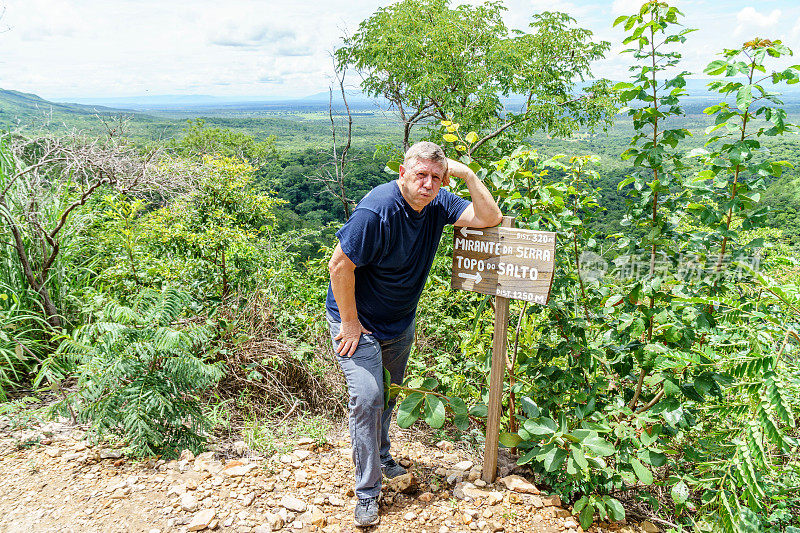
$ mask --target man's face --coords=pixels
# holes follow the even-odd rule
[[[414,210],[419,212],[435,198],[441,185],[447,185],[446,167],[441,164],[422,159],[413,159],[408,167],[401,165],[399,171],[398,185],[404,198]]]

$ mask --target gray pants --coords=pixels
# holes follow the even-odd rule
[[[401,385],[414,336],[413,322],[399,337],[385,341],[378,341],[374,336],[362,334],[355,353],[350,357],[336,356],[344,373],[349,393],[349,426],[352,448],[352,456],[355,467],[355,492],[358,498],[370,498],[378,496],[381,486],[381,464],[391,459],[389,432],[390,421],[395,402],[390,400],[388,409],[384,410],[383,367],[389,371],[392,383]],[[340,342],[332,339],[339,333],[341,324],[328,314],[328,320],[334,351]]]

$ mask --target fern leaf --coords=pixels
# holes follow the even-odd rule
[[[767,399],[762,398],[762,402],[757,406],[757,412],[758,418],[761,423],[761,427],[768,438],[773,444],[782,450],[787,450],[791,448],[791,444],[785,437],[783,433],[773,420],[768,411],[770,403]]]
[[[743,479],[749,491],[753,496],[756,504],[759,504],[761,498],[765,498],[766,495],[758,479],[757,468],[754,463],[748,444],[740,441],[738,445],[738,462],[741,472],[744,474]]]
[[[795,427],[795,421],[791,411],[791,407],[781,393],[779,388],[776,383],[777,376],[773,375],[766,380],[766,393],[771,405],[773,411],[777,416],[779,420],[789,427]]]
[[[722,490],[719,495],[719,499],[722,504],[719,509],[719,513],[720,515],[722,528],[725,533],[738,533],[738,529],[736,526],[738,513],[734,513],[732,507],[724,490]]]
[[[759,423],[755,420],[750,420],[747,427],[746,432],[747,444],[753,458],[760,466],[769,468],[771,463],[767,460],[766,451],[763,446],[763,441]]]

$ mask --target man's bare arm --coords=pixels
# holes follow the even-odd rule
[[[473,201],[454,224],[456,226],[483,227],[490,227],[499,224],[502,219],[502,214],[490,192],[473,171],[461,162],[448,159],[448,177],[453,176],[463,179],[467,186]]]
[[[362,333],[371,334],[361,324],[358,318],[355,297],[355,277],[354,272],[356,265],[345,255],[338,243],[328,264],[329,268],[332,291],[341,317],[341,329],[335,340],[341,341],[337,349],[339,355],[350,357],[355,353]]]

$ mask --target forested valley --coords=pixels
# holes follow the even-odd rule
[[[612,23],[625,29],[630,79],[581,83],[610,48],[565,13],[534,13],[529,32],[509,33],[499,3],[456,7],[443,0],[404,0],[377,10],[335,51],[336,79],[329,112],[169,115],[99,113],[97,117],[61,110],[56,123],[32,119],[21,125],[0,115],[0,415],[21,424],[25,418],[62,416],[88,425],[97,442],[116,442],[134,459],[177,458],[185,448],[199,454],[210,440],[243,439],[251,449],[273,456],[282,438],[307,436],[324,443],[326,427],[346,413],[347,394],[330,345],[324,305],[335,233],[361,198],[376,185],[394,179],[406,145],[418,139],[434,140],[476,172],[518,228],[556,232],[558,245],[550,297],[546,306],[512,300],[500,443],[516,457],[519,470],[565,502],[584,530],[601,523],[649,518],[663,531],[800,531],[800,474],[798,416],[800,412],[800,161],[799,65],[775,70],[773,62],[792,53],[783,42],[757,38],[708,54],[708,94],[689,94],[680,50],[692,35],[678,8],[654,1]],[[493,297],[450,289],[453,228],[446,230],[418,309],[417,333],[405,383],[396,387],[399,427],[422,427],[432,442],[447,440],[480,453],[484,443],[494,319]],[[384,112],[346,107],[345,72],[363,93],[386,104]],[[452,20],[472,28],[475,39],[465,39]],[[503,99],[526,96],[516,108]]]

